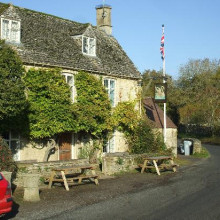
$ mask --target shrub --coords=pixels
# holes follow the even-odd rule
[[[120,102],[115,108],[113,114],[113,119],[115,127],[120,131],[123,132],[126,138],[130,153],[141,154],[145,153],[162,154],[169,153],[166,147],[160,134],[154,132],[151,126],[148,122],[147,118],[140,116],[138,111],[135,110],[135,102]]]
[[[8,171],[12,172],[16,171],[17,167],[16,164],[13,159],[12,153],[7,144],[2,138],[1,136],[0,138],[0,171]]]

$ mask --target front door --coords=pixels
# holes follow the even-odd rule
[[[62,160],[69,160],[71,159],[71,155],[72,141],[72,134],[70,133],[65,133],[61,135],[59,139],[59,159]]]

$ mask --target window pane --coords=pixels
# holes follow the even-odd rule
[[[9,40],[9,33],[10,35],[9,30],[9,20],[3,20],[2,29],[2,36],[3,34],[2,38],[8,40]]]
[[[73,85],[73,76],[69,75],[67,75],[67,82],[70,87],[74,86]]]
[[[18,140],[15,140],[11,141],[11,146],[10,147],[13,155],[17,153],[18,153],[19,149],[20,142]]]
[[[6,132],[2,133],[2,135],[3,139],[8,140],[9,140],[9,132]]]
[[[110,99],[112,106],[114,106],[115,92],[115,81],[111,80],[110,81]]]
[[[108,87],[108,80],[105,79],[104,81],[104,85],[107,89]]]
[[[90,38],[89,41],[89,54],[91,55],[95,55],[95,39]]]
[[[112,153],[114,152],[114,141],[115,137],[113,136],[109,141],[109,152]]]
[[[11,41],[13,41],[17,42],[18,40],[18,35],[19,27],[18,22],[16,22],[12,21],[11,30]]]
[[[87,54],[88,54],[88,40],[87,39],[89,38],[83,37],[83,52]]]
[[[110,89],[113,90],[114,90],[115,86],[115,81],[114,80],[110,80]]]
[[[13,131],[12,133],[11,131],[11,139],[18,139],[19,141],[19,133]]]
[[[110,93],[110,101],[112,106],[114,106],[114,90],[111,90]]]
[[[107,153],[108,149],[107,151],[108,144],[109,143],[105,140],[103,144],[103,152],[106,153]]]

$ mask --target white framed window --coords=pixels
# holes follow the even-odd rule
[[[96,40],[97,39],[93,38],[82,36],[82,50],[83,54],[84,54],[92,56],[96,56]]]
[[[13,157],[15,161],[19,161],[20,159],[20,135],[18,133],[14,132],[8,132],[4,134],[3,133],[3,138],[8,145],[11,150]]]
[[[115,151],[115,132],[114,130],[112,137],[105,142],[104,145],[103,149],[103,153],[114,153]]]
[[[108,93],[109,98],[112,106],[114,107],[115,105],[115,80],[111,79],[104,79],[104,85]]]
[[[20,21],[11,20],[9,19],[1,18],[1,39],[4,39],[9,42],[16,43],[20,43]]]
[[[71,99],[74,103],[74,75],[69,73],[62,73],[62,74],[65,78],[67,84],[69,85],[71,93]]]

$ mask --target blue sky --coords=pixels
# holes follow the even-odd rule
[[[117,39],[140,72],[142,72],[147,69],[151,69],[160,70],[162,67],[162,63],[159,50],[160,46],[161,31],[161,25],[165,24],[165,41],[166,63],[166,73],[177,79],[180,65],[184,65],[190,58],[195,59],[201,59],[205,58],[216,59],[220,59],[220,47],[219,43],[220,31],[220,0],[183,0],[185,1],[174,0],[106,0],[106,4],[112,5],[112,16],[113,36]],[[84,23],[90,23],[96,26],[96,15],[95,6],[103,3],[102,0],[12,0],[0,0],[0,2],[13,4],[22,7],[51,14],[68,19]]]

